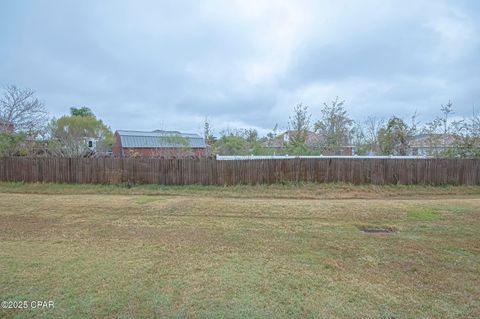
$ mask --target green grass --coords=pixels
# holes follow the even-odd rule
[[[410,220],[415,221],[436,221],[440,219],[441,218],[441,214],[437,211],[437,209],[430,207],[415,207],[410,210],[409,210],[407,215]]]
[[[162,199],[156,196],[137,196],[132,199],[134,203],[141,205],[147,204],[153,202],[160,200]]]
[[[470,195],[480,195],[480,186],[463,186],[443,185],[439,186],[419,185],[387,185],[383,186],[371,185],[355,185],[339,183],[320,184],[306,183],[293,183],[266,185],[207,186],[199,185],[171,186],[151,184],[139,185],[130,185],[122,184],[118,185],[104,184],[62,184],[40,183],[10,183],[0,182],[0,192],[4,193],[41,194],[70,194],[74,195],[87,194],[143,195],[168,195],[179,196],[183,195],[194,196],[225,197],[263,198],[267,197],[304,199],[339,198],[403,197],[408,198],[419,196]]]
[[[184,187],[144,186],[126,187],[98,185],[4,184],[0,185],[0,300],[55,300],[55,310],[0,310],[0,317],[33,318],[149,318],[156,317],[185,318],[225,317],[232,318],[478,318],[480,313],[480,201],[478,187],[389,186],[385,187],[341,185],[290,185],[219,187]],[[362,226],[391,228],[395,232],[387,234],[372,234],[361,231]]]

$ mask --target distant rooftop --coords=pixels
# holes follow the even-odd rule
[[[163,130],[145,131],[117,130],[117,134],[120,136],[122,147],[133,148],[177,148],[182,147],[201,148],[205,148],[206,146],[204,138],[197,134],[189,133],[184,133],[177,131],[167,131]],[[183,145],[182,141],[176,140],[176,137],[183,138],[189,145]]]

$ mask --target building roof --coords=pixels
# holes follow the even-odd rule
[[[151,132],[119,130],[115,133],[120,136],[122,147],[127,148],[178,148],[182,147],[199,148],[205,148],[206,146],[204,138],[197,134],[183,133],[176,131],[172,131],[156,130]],[[182,143],[185,141],[186,144]]]
[[[419,148],[435,148],[452,147],[455,142],[455,137],[451,134],[443,135],[445,134],[419,134],[414,137],[410,143],[410,147]]]

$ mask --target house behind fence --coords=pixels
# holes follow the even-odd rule
[[[324,155],[350,156],[355,155],[356,151],[356,147],[347,145],[343,146],[339,146],[335,148],[330,148],[326,147],[326,138],[322,134],[311,131],[307,131],[305,138],[305,146],[311,150],[320,152]],[[287,145],[292,142],[293,137],[298,133],[292,130],[289,130],[285,132],[276,136],[272,139],[263,142],[262,145],[264,148],[273,150],[281,152],[286,149]]]

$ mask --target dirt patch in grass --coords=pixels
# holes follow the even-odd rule
[[[381,227],[379,226],[359,226],[358,228],[362,231],[366,233],[378,233],[389,234],[397,232],[395,231],[397,230],[392,227],[384,226]]]
[[[25,238],[29,238],[37,236],[43,234],[47,233],[51,233],[57,224],[58,226],[58,220],[48,217],[42,217],[27,215],[6,215],[2,216],[0,215],[1,220],[0,223],[0,238],[11,239],[21,236]]]

